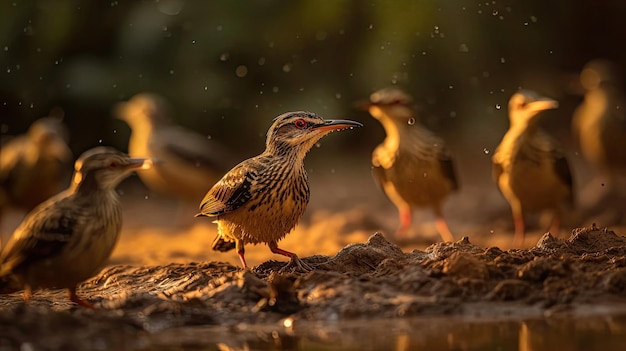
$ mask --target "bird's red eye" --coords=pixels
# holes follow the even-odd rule
[[[114,169],[118,167],[118,164],[116,162],[112,162],[107,166],[111,169]]]
[[[307,126],[307,122],[303,119],[296,119],[298,120],[294,121],[294,126],[295,124],[296,128],[301,129],[305,128]]]

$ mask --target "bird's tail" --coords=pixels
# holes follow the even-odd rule
[[[212,249],[216,251],[225,252],[235,249],[236,245],[237,244],[233,241],[228,240],[223,237],[223,236],[218,234],[212,244]]]
[[[7,274],[3,275],[0,275],[0,294],[6,294],[13,293],[22,289],[18,280],[11,274]],[[0,266],[0,272],[2,268]]]

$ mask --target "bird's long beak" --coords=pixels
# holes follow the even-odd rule
[[[325,120],[325,123],[317,126],[313,129],[321,130],[319,131],[327,132],[336,130],[340,130],[348,128],[360,127],[364,125],[362,123],[350,120]]]
[[[558,107],[559,105],[558,101],[552,99],[546,98],[542,98],[542,99],[534,101],[528,103],[528,106],[531,110],[536,111],[540,111],[559,108]]]

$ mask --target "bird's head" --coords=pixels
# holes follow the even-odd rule
[[[363,126],[359,122],[348,120],[325,120],[314,113],[301,111],[295,112],[287,112],[275,118],[273,123],[267,133],[266,146],[269,151],[277,153],[284,153],[294,151],[298,153],[306,154],[317,141],[327,134],[333,131]]]
[[[558,108],[558,101],[542,96],[531,90],[520,90],[511,97],[509,101],[509,118],[512,125],[528,125],[534,121],[539,112],[546,110]]]
[[[415,122],[415,114],[412,105],[413,102],[412,97],[407,94],[402,90],[396,87],[389,87],[378,90],[370,95],[369,101],[360,104],[360,108],[368,110],[373,117],[379,120],[389,119],[402,124],[406,124],[412,117]]]
[[[48,156],[63,162],[71,162],[72,158],[72,153],[67,144],[69,137],[69,133],[67,128],[62,121],[62,117],[52,116],[41,118],[32,123],[27,132],[29,139],[33,140],[41,152]]]
[[[75,171],[72,182],[72,187],[83,190],[112,190],[125,178],[133,171],[150,167],[150,161],[142,158],[131,158],[127,155],[113,148],[103,146],[90,149],[82,154],[75,163]]]
[[[153,125],[169,121],[170,107],[164,99],[158,95],[150,93],[142,93],[134,96],[126,102],[121,102],[115,105],[113,113],[115,117],[126,122],[133,128],[139,129],[146,125]]]
[[[615,64],[607,60],[601,59],[597,59],[591,61],[584,66],[580,74],[580,83],[585,90],[594,90],[599,88],[603,85],[609,85],[618,84],[616,79],[619,75],[619,71]]]

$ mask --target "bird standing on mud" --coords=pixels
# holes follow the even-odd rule
[[[619,177],[626,175],[626,106],[625,95],[619,84],[615,66],[610,62],[603,60],[595,60],[588,63],[583,69],[580,75],[580,81],[586,92],[583,103],[576,109],[572,123],[572,128],[578,139],[580,148],[584,157],[607,179],[601,183],[608,182],[614,190],[618,190],[616,182]]]
[[[372,93],[367,106],[370,114],[381,123],[386,133],[386,139],[374,149],[372,156],[373,175],[387,196],[398,209],[400,220],[399,234],[404,235],[411,225],[412,213],[415,208],[429,207],[433,209],[436,216],[436,228],[444,241],[453,241],[454,239],[442,212],[442,203],[451,192],[458,189],[458,185],[450,155],[441,139],[418,123],[414,110],[409,105],[412,101],[411,97],[398,88],[390,87]]]
[[[267,132],[266,150],[258,156],[245,160],[232,169],[210,189],[200,204],[200,212],[196,216],[217,217],[218,234],[211,247],[218,251],[227,251],[235,248],[245,269],[247,265],[244,255],[244,244],[267,243],[273,253],[291,257],[288,265],[300,270],[311,270],[295,254],[279,248],[277,242],[293,229],[304,212],[309,200],[309,187],[307,175],[304,166],[304,159],[308,151],[324,136],[332,131],[362,126],[361,123],[348,120],[325,120],[314,113],[300,111],[285,113],[275,118],[274,122]]]
[[[129,154],[133,157],[150,157],[154,163],[151,168],[138,174],[140,178],[148,188],[158,193],[196,203],[200,200],[200,195],[220,179],[232,164],[230,154],[221,145],[197,133],[174,124],[169,119],[169,107],[164,99],[154,94],[142,93],[135,96],[128,101],[118,104],[115,109],[115,113],[118,118],[125,121],[131,128],[131,136],[129,142]]]
[[[85,307],[92,307],[90,303],[79,298],[76,292],[77,284],[96,274],[110,255],[116,243],[121,229],[122,209],[115,187],[133,171],[143,167],[145,159],[133,159],[114,149],[107,147],[97,147],[82,154],[75,164],[75,171],[70,188],[42,203],[27,215],[21,224],[15,231],[0,254],[0,285],[0,291],[24,288],[24,299],[29,300],[32,289],[45,288],[68,288],[70,300]]]
[[[573,198],[572,179],[567,160],[555,141],[548,135],[540,129],[537,123],[539,111],[558,108],[558,102],[548,98],[540,96],[535,91],[523,90],[514,94],[509,101],[509,114],[510,126],[496,150],[493,156],[493,177],[503,195],[510,204],[515,228],[514,247],[522,247],[525,233],[524,213],[528,211],[538,211],[549,210],[553,212],[550,232],[558,235],[563,206],[568,205],[573,206]]]
[[[67,129],[59,118],[52,116],[39,119],[32,123],[26,134],[14,137],[3,144],[0,150],[0,217],[4,208],[11,206],[22,208],[28,211],[32,210],[35,206],[63,190],[67,185],[71,169],[72,153],[67,144]]]

